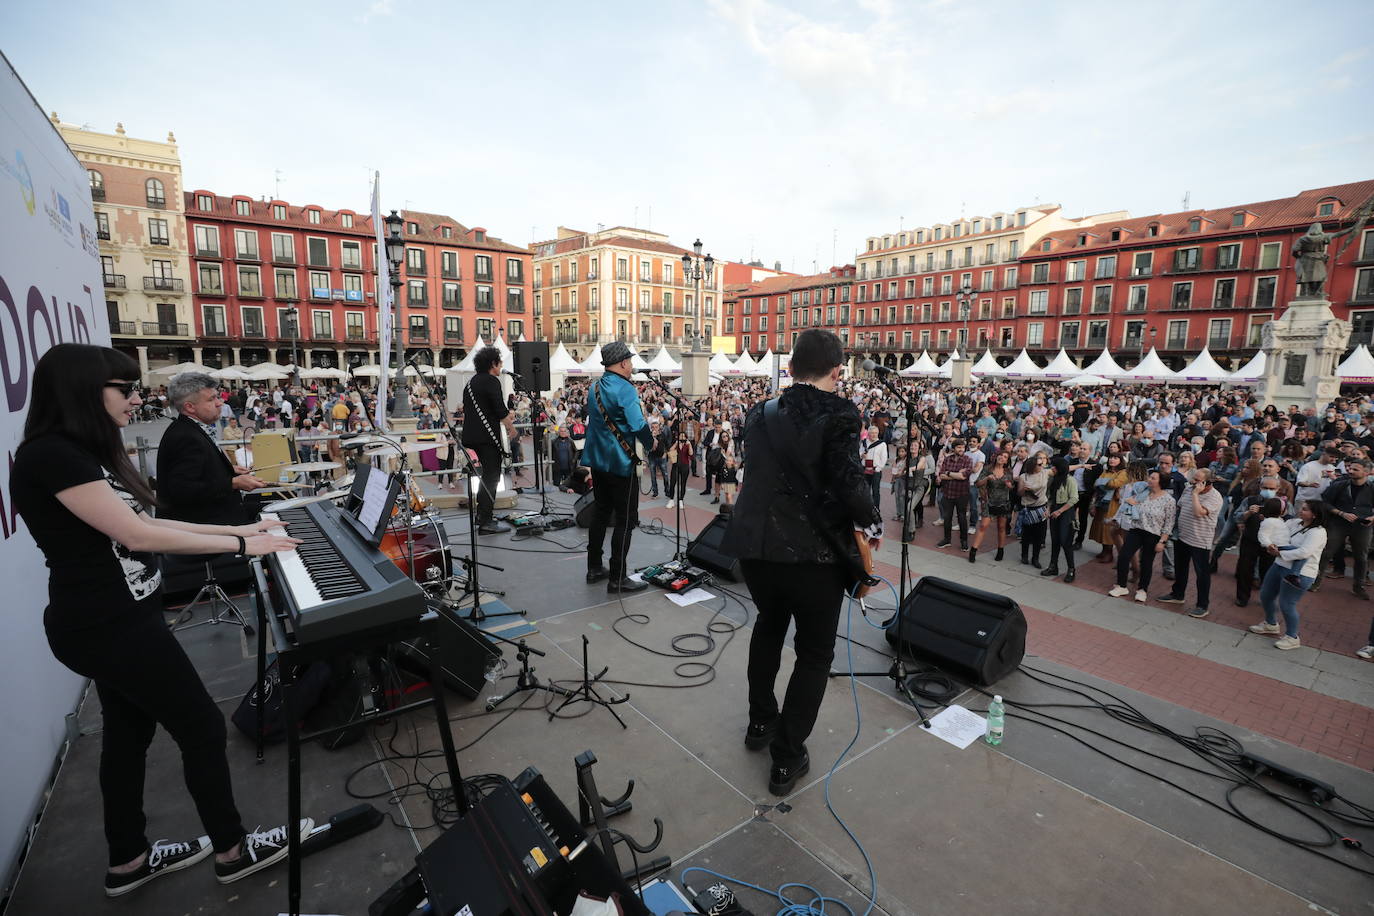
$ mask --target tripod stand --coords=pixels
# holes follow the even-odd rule
[[[190,620],[196,607],[203,602],[207,602],[211,615],[203,621],[185,623],[174,628],[176,630],[183,630],[205,625],[215,625],[226,623],[241,627],[247,636],[254,636],[254,629],[218,582],[214,569],[214,559],[207,559],[205,563],[206,577],[205,582],[194,598],[183,610],[186,620]]]
[[[534,691],[544,691],[568,698],[574,692],[552,684],[541,683],[529,661],[530,654],[545,657],[546,653],[528,646],[523,638],[517,643],[495,634],[487,633],[486,636],[516,646],[516,656],[521,666],[517,680],[517,686],[507,693],[489,698],[485,706],[486,711],[491,712],[506,701],[520,693]]]
[[[627,725],[613,707],[628,701],[629,695],[613,700],[607,700],[598,694],[594,685],[599,682],[610,669],[607,665],[596,675],[591,677],[588,659],[588,637],[584,634],[582,638],[582,659],[584,672],[581,686],[577,690],[567,691],[566,699],[554,710],[549,713],[549,721],[553,720],[562,709],[575,702],[583,701],[602,706],[607,709],[623,729],[628,729]]]
[[[893,681],[896,689],[916,710],[923,726],[929,730],[931,726],[929,720],[910,687],[912,674],[907,670],[899,638],[888,671],[874,671],[831,672],[830,677],[886,677]],[[898,634],[902,633],[902,621],[909,591],[910,543],[914,536],[913,525],[913,512],[903,512],[903,526],[901,538],[898,601],[895,615],[889,624],[897,627]],[[903,402],[908,432],[918,420],[914,402],[900,391],[883,372],[879,377],[892,394]]]

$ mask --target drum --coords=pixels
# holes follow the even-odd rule
[[[417,516],[408,529],[395,526],[389,527],[382,539],[380,549],[396,566],[417,582],[424,583],[444,580],[452,577],[452,561],[449,551],[449,542],[443,522],[436,516]]]

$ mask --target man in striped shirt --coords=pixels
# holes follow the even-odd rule
[[[1190,566],[1197,576],[1197,603],[1189,613],[1190,617],[1201,619],[1209,615],[1210,581],[1210,553],[1223,501],[1221,494],[1212,484],[1210,470],[1199,468],[1192,472],[1191,481],[1184,489],[1179,501],[1177,521],[1177,535],[1174,541],[1175,578],[1172,591],[1157,599],[1165,603],[1182,604],[1187,590]]]

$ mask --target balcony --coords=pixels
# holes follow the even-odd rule
[[[1170,301],[1170,309],[1175,311],[1191,309],[1191,298],[1180,298],[1176,297]]]
[[[166,198],[159,198],[149,197],[145,199],[147,207],[161,210],[166,208]]]
[[[362,271],[364,268],[360,262],[344,260],[340,268],[345,271]]]
[[[348,328],[345,335],[345,341],[350,343],[365,342],[375,342],[376,338],[376,333],[367,332],[360,328]]]
[[[221,296],[225,295],[224,289],[222,283],[217,283],[213,285],[207,285],[202,283],[197,290],[201,295]]]
[[[187,323],[165,322],[159,321],[155,322],[145,321],[141,323],[143,336],[184,337],[189,336]]]
[[[430,337],[428,330],[418,331],[420,330],[410,329],[407,338],[410,343],[429,343]]]
[[[300,297],[295,289],[286,289],[284,290],[278,290],[275,294],[273,298],[280,301],[294,302],[299,301]]]
[[[1149,303],[1145,300],[1131,301],[1126,304],[1125,313],[1144,313],[1147,309]]]
[[[111,321],[111,334],[114,336],[135,336],[137,333],[137,322],[131,321]]]
[[[266,338],[265,330],[262,326],[254,325],[245,325],[241,333],[241,338],[249,340],[261,340]]]
[[[476,282],[489,283],[493,282],[493,275],[488,272],[477,272],[473,275]]]
[[[426,265],[423,263],[417,265],[413,265],[408,263],[405,270],[405,275],[409,277],[418,277],[423,278],[427,276]],[[328,266],[326,265],[317,265],[312,262],[311,266]]]
[[[1209,350],[1228,350],[1231,346],[1231,340],[1229,335],[1224,336],[1209,336],[1207,340],[1207,346]]]
[[[295,266],[297,262],[293,252],[274,252],[272,258],[272,263],[278,265],[284,265]]]
[[[143,287],[145,291],[184,293],[184,281],[178,278],[164,277],[152,277],[144,276],[143,281]]]
[[[1153,271],[1151,267],[1133,267],[1129,273],[1129,278],[1134,279],[1141,279],[1153,277]]]
[[[225,338],[229,336],[227,327],[220,325],[206,325],[202,331],[202,337],[211,338]]]
[[[322,260],[312,257],[307,257],[307,266],[313,268],[327,270],[331,269],[331,266],[326,258]]]
[[[111,234],[109,230],[102,230],[98,229],[96,233],[98,240],[109,241],[111,240]]]
[[[1166,338],[1162,348],[1167,351],[1176,350],[1183,350],[1188,349],[1188,337],[1177,337],[1171,336]]]
[[[170,247],[170,240],[166,237],[151,237],[148,241],[149,246]]]
[[[442,309],[453,310],[462,310],[463,307],[461,298],[455,298],[445,297],[441,303]]]
[[[105,288],[122,290],[126,288],[126,280],[125,275],[115,274],[103,274],[103,284]]]
[[[334,342],[337,338],[332,329],[313,329],[310,339],[314,341]]]
[[[1090,336],[1087,338],[1086,347],[1089,349],[1101,349],[1107,346],[1107,337],[1098,337]]]
[[[445,330],[443,333],[443,342],[446,344],[455,344],[462,345],[464,342],[464,334],[460,331],[453,331]]]
[[[264,298],[264,294],[261,288],[257,287],[241,287],[238,292],[239,298]]]
[[[1081,314],[1081,305],[1078,303],[1066,303],[1063,308],[1063,315],[1068,316]]]
[[[92,200],[95,201],[102,201],[106,200],[106,190],[102,187],[93,187],[90,189]]]
[[[428,305],[427,296],[408,296],[406,304],[410,307],[421,308],[426,308]]]
[[[197,246],[195,256],[199,258],[218,259],[222,258],[221,252],[218,248],[210,249]],[[160,244],[155,241],[154,244]]]
[[[513,285],[518,285],[523,286],[525,282],[523,273],[513,276],[507,273],[506,280],[507,283]],[[570,283],[574,283],[578,282],[576,277],[571,277],[569,281]]]
[[[237,251],[235,255],[235,260],[255,263],[259,263],[261,259],[259,252],[256,250],[245,250],[243,251]]]
[[[1096,269],[1094,275],[1094,280],[1110,280],[1115,278],[1115,267],[1107,268],[1098,266]]]
[[[631,274],[627,271],[617,271],[615,275],[615,280],[618,282],[629,282],[632,278]]]
[[[1220,296],[1213,299],[1212,306],[1215,309],[1229,309],[1235,307],[1234,297],[1230,296]]]

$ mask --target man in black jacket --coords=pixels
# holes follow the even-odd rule
[[[204,373],[188,372],[175,376],[168,387],[169,400],[179,415],[166,430],[159,444],[157,463],[157,492],[160,505],[159,515],[169,519],[206,524],[241,524],[249,519],[241,492],[265,486],[264,482],[252,474],[249,468],[232,464],[217,445],[215,425],[219,417],[221,401],[216,381]]]
[[[855,528],[865,530],[875,547],[882,526],[857,454],[861,419],[854,404],[834,394],[844,356],[841,342],[833,333],[814,328],[801,333],[793,347],[790,368],[795,383],[780,396],[775,415],[765,416],[765,403],[753,406],[744,422],[742,439],[749,461],[748,472],[722,545],[726,552],[738,558],[758,612],[748,653],[749,721],[744,744],[753,750],[769,747],[772,759],[769,788],[774,795],[787,795],[810,767],[805,741],[813,728],[826,687],[845,590],[855,578],[850,564],[838,553],[852,548]],[[780,710],[774,690],[785,635],[794,619],[796,660]]]
[[[1327,541],[1318,570],[1318,576],[1349,542],[1354,564],[1354,582],[1352,588],[1353,595],[1362,600],[1368,600],[1365,580],[1374,521],[1374,481],[1369,480],[1369,464],[1359,459],[1346,461],[1347,477],[1335,481],[1324,492],[1322,498],[1328,509],[1326,516]],[[1345,573],[1333,571],[1327,578],[1343,578]]]
[[[495,347],[485,347],[474,356],[475,374],[464,388],[462,398],[463,412],[462,445],[475,451],[481,471],[481,486],[477,495],[476,520],[478,534],[489,535],[510,531],[509,527],[493,519],[494,497],[501,479],[502,459],[504,452],[497,427],[504,425],[511,441],[516,435],[512,417],[506,403],[499,378],[502,367],[501,352]]]

